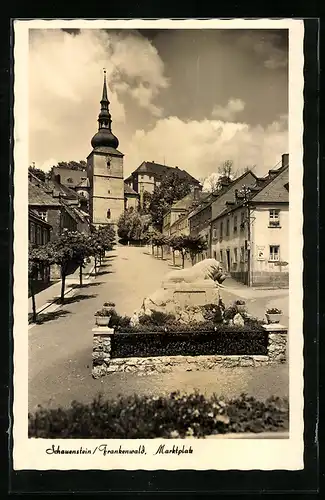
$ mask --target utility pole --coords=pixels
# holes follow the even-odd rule
[[[247,238],[247,285],[251,287],[251,216],[249,203],[249,199],[250,189],[248,188],[244,185],[242,191],[244,195],[244,205],[246,206],[247,210],[247,221],[248,225]]]

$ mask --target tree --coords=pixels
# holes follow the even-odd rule
[[[40,267],[46,266],[50,265],[50,258],[47,245],[42,245],[38,246],[30,246],[28,254],[28,274],[29,284],[32,300],[32,319],[35,324],[37,317],[36,306],[35,293],[34,282],[37,278]]]
[[[190,181],[181,177],[178,172],[173,172],[165,176],[164,176],[159,186],[155,185],[154,191],[151,197],[151,201],[149,207],[149,211],[152,217],[152,222],[156,229],[161,231],[163,222],[163,217],[173,203],[183,198],[188,194],[189,194],[192,188]]]
[[[146,233],[151,222],[151,218],[149,215],[141,214],[137,211],[132,208],[127,210],[119,217],[118,224],[118,235],[121,240],[126,242],[133,241],[144,241],[146,238]]]
[[[161,257],[163,260],[163,249],[164,245],[168,245],[169,243],[169,238],[161,233],[157,231],[156,231],[153,236],[152,239],[153,245],[157,247],[157,257],[158,255],[158,249],[161,248]]]
[[[232,179],[234,175],[233,162],[232,160],[225,160],[218,168],[218,172],[222,178],[231,180]]]
[[[85,266],[86,262],[93,253],[93,247],[91,237],[83,233],[73,232],[71,235],[71,246],[73,253],[73,260],[78,264],[79,268],[79,283],[82,287],[82,271]]]
[[[48,250],[51,263],[55,263],[60,267],[61,281],[61,288],[60,301],[63,305],[64,301],[65,283],[68,272],[72,264],[78,261],[74,252],[73,245],[75,241],[75,235],[66,229],[64,229],[62,233],[58,238],[53,241],[50,241],[47,245]]]
[[[173,264],[175,267],[175,251],[179,251],[181,255],[182,259],[182,268],[184,268],[185,260],[186,247],[185,246],[186,242],[186,238],[183,234],[179,236],[174,236],[170,238],[169,242],[171,249],[172,247],[173,259]]]
[[[108,224],[108,225],[97,227],[99,228],[93,226],[91,229],[90,240],[91,251],[91,255],[94,256],[95,264],[95,275],[97,271],[97,263],[99,259],[99,265],[101,265],[101,260],[104,255],[106,250],[110,250],[113,246],[115,239],[115,232],[112,225]]]
[[[208,247],[206,240],[200,236],[196,236],[191,235],[184,237],[184,241],[183,243],[187,253],[189,253],[191,259],[192,265],[194,265],[196,256],[204,251],[206,251]]]
[[[46,173],[42,170],[38,168],[37,168],[33,165],[34,166],[29,166],[28,171],[35,176],[40,180],[43,182],[47,181],[46,180]]]

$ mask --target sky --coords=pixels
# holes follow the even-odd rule
[[[200,179],[213,175],[224,160],[232,160],[236,171],[241,172],[245,167],[255,165],[254,172],[261,176],[281,161],[281,155],[288,152],[288,45],[287,30],[94,30],[31,29],[29,41],[29,162],[46,171],[60,161],[85,160],[91,151],[91,139],[96,132],[103,81],[103,68],[106,68],[113,132],[119,139],[119,149],[124,155],[124,172],[125,178],[144,161],[155,161],[187,170],[193,176]]]

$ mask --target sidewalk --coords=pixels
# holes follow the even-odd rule
[[[61,280],[58,280],[57,282],[35,295],[36,306],[36,310],[37,314],[43,311],[56,302],[61,293]],[[79,268],[72,274],[67,276],[66,279],[65,296],[71,293],[72,291],[79,282]],[[90,263],[83,269],[83,279],[86,283],[89,279],[94,268],[94,263],[93,258]],[[32,313],[32,299],[33,298],[29,297],[29,302],[28,315],[30,316]]]

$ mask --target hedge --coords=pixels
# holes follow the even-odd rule
[[[268,337],[267,332],[251,331],[233,331],[211,332],[159,333],[117,333],[111,337],[111,358],[143,357],[166,356],[175,356],[179,355],[186,356],[211,355],[267,355]]]
[[[254,433],[280,431],[288,430],[289,414],[289,405],[287,399],[272,397],[263,402],[243,394],[239,398],[228,400],[221,399],[214,395],[208,398],[198,392],[191,394],[182,395],[178,392],[174,392],[167,396],[141,396],[119,397],[115,400],[104,400],[102,396],[97,397],[91,404],[82,404],[74,401],[69,408],[45,409],[41,407],[33,414],[29,414],[29,437],[52,439],[53,438],[94,438],[117,439],[133,439],[202,437],[214,434],[239,433]]]

